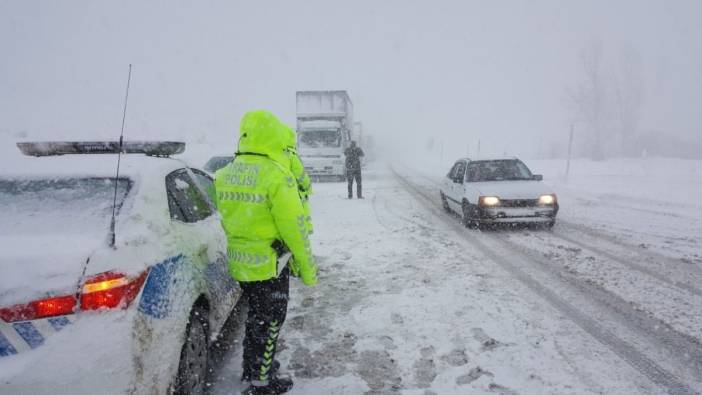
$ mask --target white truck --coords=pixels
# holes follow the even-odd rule
[[[346,91],[297,91],[296,97],[298,150],[306,170],[311,177],[318,179],[326,178],[344,180],[346,175],[344,150],[353,138],[353,105]]]

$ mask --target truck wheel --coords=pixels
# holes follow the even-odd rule
[[[185,339],[181,350],[180,361],[175,386],[173,393],[177,395],[196,394],[204,394],[206,389],[206,379],[208,371],[209,349],[209,333],[207,319],[207,311],[203,308],[199,306],[195,306],[192,311],[189,322],[186,328]]]
[[[440,196],[442,204],[443,209],[448,213],[449,213],[452,211],[449,205],[446,196],[442,193],[444,192],[440,192]]]

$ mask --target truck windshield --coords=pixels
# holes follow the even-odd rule
[[[341,134],[339,130],[312,130],[310,131],[299,131],[299,146],[302,148],[314,148],[337,147],[341,147]]]

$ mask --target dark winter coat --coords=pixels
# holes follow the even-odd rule
[[[347,171],[360,171],[361,167],[361,162],[360,158],[364,156],[364,152],[360,147],[356,146],[349,146],[344,152],[346,158],[345,163]]]

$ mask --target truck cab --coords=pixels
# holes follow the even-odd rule
[[[353,123],[353,107],[350,99],[346,91],[305,91],[297,93],[297,121],[298,151],[308,174],[312,177],[318,179],[324,178],[342,180],[346,178],[345,158],[344,151],[350,143]]]
[[[325,121],[322,120],[303,123],[303,128],[298,130],[298,149],[304,164],[305,169],[310,176],[318,178],[324,177],[341,178],[345,177],[345,166],[344,149],[346,148],[348,140],[340,123],[335,121]]]

